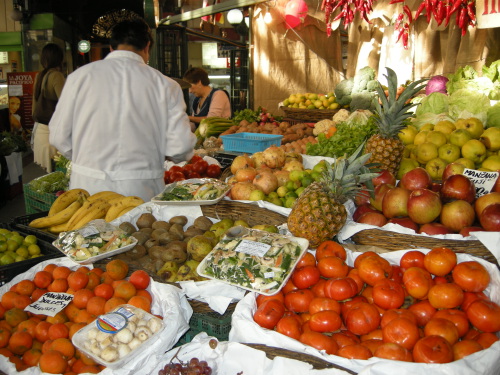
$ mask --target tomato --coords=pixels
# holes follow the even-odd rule
[[[347,257],[347,254],[344,247],[340,244],[334,241],[330,240],[326,240],[319,245],[316,249],[316,253],[315,256],[318,261],[326,257],[333,256],[337,256],[345,261]]]
[[[186,164],[182,167],[182,171],[186,178],[189,178],[190,173],[194,172],[193,171],[193,165],[191,164]]]
[[[361,341],[371,340],[372,339],[383,340],[382,329],[380,328],[372,331],[367,334],[363,335],[360,336]]]
[[[347,329],[351,331],[355,334],[360,335],[366,334],[375,329],[378,328],[381,318],[378,309],[374,305],[367,303],[362,302],[354,305],[345,313],[344,321]]]
[[[328,310],[337,312],[339,315],[341,312],[341,306],[339,302],[333,299],[325,297],[316,297],[310,302],[309,309],[309,313],[311,314],[315,314],[316,312],[323,311],[328,311]]]
[[[428,271],[422,268],[418,267],[410,267],[404,272],[403,277],[403,283],[405,288],[409,295],[415,298],[419,299],[423,299],[427,298],[428,293],[430,289],[433,285],[433,281],[432,276]]]
[[[352,307],[358,303],[362,302],[366,302],[367,303],[368,301],[365,296],[357,295],[351,299],[345,301],[341,303],[341,314],[344,318],[348,310]]]
[[[400,307],[403,305],[405,298],[405,292],[401,284],[393,280],[389,279],[382,279],[377,281],[373,287],[373,299],[375,304],[385,309],[395,309]]]
[[[462,289],[458,285],[454,283],[446,283],[444,284],[438,284],[431,287],[428,294],[428,298],[431,305],[437,309],[448,308],[453,308],[458,307],[462,304],[464,297]]]
[[[351,332],[349,331],[344,330],[342,331],[333,333],[331,336],[336,342],[340,349],[341,348],[350,345],[358,344],[361,342],[359,338]]]
[[[298,313],[307,312],[309,309],[309,303],[313,300],[314,296],[313,292],[308,289],[301,289],[294,291],[290,292],[285,295],[285,306],[291,311]]]
[[[402,279],[404,271],[400,266],[396,265],[393,265],[391,266],[393,270],[392,275],[390,278],[390,279],[395,281],[400,284],[402,284]]]
[[[415,324],[416,326],[417,324],[417,319],[415,315],[410,310],[406,309],[390,309],[385,312],[382,316],[380,324],[381,328],[384,328],[388,323],[394,319],[399,318],[404,318],[409,320]]]
[[[330,279],[326,281],[324,289],[326,297],[331,298],[338,301],[342,301],[354,296],[359,292],[358,287],[356,283],[352,278],[348,277],[336,279]]]
[[[408,307],[408,310],[412,312],[416,317],[418,326],[423,327],[430,320],[437,310],[432,306],[428,300],[424,300],[413,304]]]
[[[221,168],[219,165],[215,164],[211,164],[207,167],[206,171],[206,175],[211,178],[218,178],[221,174]]]
[[[199,155],[195,154],[189,161],[188,163],[190,164],[194,164],[199,161],[204,159]]]
[[[470,304],[466,312],[467,316],[469,320],[473,326],[481,331],[486,332],[495,332],[500,331],[500,306],[494,302],[487,300],[478,299]]]
[[[351,345],[348,345],[343,347],[338,350],[337,355],[345,358],[352,359],[361,359],[365,360],[370,358],[373,356],[371,350],[366,347],[360,344],[355,344]]]
[[[320,279],[317,283],[310,288],[313,293],[314,293],[315,297],[323,297],[327,296],[325,294],[324,287],[326,283],[326,280],[324,279]]]
[[[178,182],[176,181],[181,181],[185,180],[184,174],[183,174],[181,170],[180,172],[173,172],[170,174],[169,183]]]
[[[192,179],[193,178],[201,178],[202,176],[198,173],[194,171],[190,172],[189,171],[188,178]]]
[[[378,256],[380,255],[373,251],[367,251],[365,252],[364,252],[358,256],[356,258],[354,261],[354,268],[359,268],[359,263],[365,258],[372,256]]]
[[[470,325],[469,321],[465,312],[457,309],[441,309],[436,312],[433,316],[433,318],[441,318],[446,319],[452,322],[456,327],[458,331],[459,337],[463,337],[470,329]]]
[[[324,311],[320,311],[315,313],[311,315],[309,322],[309,326],[313,331],[320,332],[333,332],[341,328],[342,322],[340,316],[337,312],[329,310]]]
[[[483,347],[477,341],[471,340],[463,340],[461,341],[456,343],[452,346],[453,354],[454,361],[461,359],[469,355],[479,351],[483,350]]]
[[[200,175],[204,175],[206,173],[208,166],[208,162],[204,160],[200,160],[193,164],[193,171],[199,173]]]
[[[313,266],[306,266],[301,268],[294,271],[292,277],[293,283],[300,289],[305,289],[310,287],[317,283],[320,279],[320,272],[317,267]]]
[[[369,339],[362,341],[361,344],[370,350],[372,354],[373,355],[378,348],[384,344],[383,340],[381,339]]]
[[[424,363],[448,363],[453,361],[453,351],[452,347],[447,340],[440,336],[434,335],[426,336],[418,340],[413,349],[413,358],[415,362]]]
[[[457,263],[457,257],[455,253],[450,249],[445,247],[437,247],[439,248],[434,248],[425,255],[424,260],[424,265],[427,270],[432,274],[438,276],[444,276],[449,273],[450,273]]]
[[[281,292],[285,295],[290,292],[294,290],[298,290],[298,288],[296,287],[291,279],[291,277],[283,287],[281,290]]]
[[[494,333],[488,332],[482,332],[484,333],[479,333],[477,337],[476,336],[476,341],[485,349],[490,347],[491,345],[497,341],[499,341],[499,339]]]
[[[413,358],[411,352],[407,349],[398,344],[388,342],[390,343],[384,343],[377,347],[377,348],[373,353],[375,357],[383,358],[392,360],[401,361],[412,362]]]
[[[175,165],[171,167],[170,167],[169,171],[172,173],[177,172],[183,172],[183,168],[179,166]]]
[[[281,302],[282,303],[284,303],[284,295],[281,291],[271,296],[262,295],[262,294],[257,295],[256,300],[257,307],[258,307],[264,302],[268,300],[275,299]]]
[[[324,350],[328,354],[335,355],[338,350],[338,346],[336,342],[330,337],[318,332],[313,331],[304,332],[300,337],[299,341],[307,345],[309,345],[319,350]]]
[[[435,316],[424,326],[424,332],[425,336],[437,335],[444,338],[452,345],[458,341],[459,335],[457,327],[449,320],[441,318],[436,318]]]
[[[389,322],[382,330],[383,338],[384,342],[390,342],[398,344],[407,349],[411,350],[420,337],[420,333],[417,324],[403,317],[398,317]]]
[[[477,293],[469,292],[464,292],[464,299],[460,307],[462,311],[467,311],[468,308],[472,302],[479,299],[488,300],[489,298],[482,292]]]
[[[330,257],[321,258],[318,262],[317,267],[321,275],[326,278],[341,278],[347,276],[349,269],[345,261],[338,257],[334,256]]]
[[[480,292],[484,290],[488,285],[490,281],[490,277],[489,273],[483,265],[476,261],[468,261],[457,264],[454,268],[452,272],[453,281],[462,288],[465,292]]]
[[[359,274],[360,278],[366,283],[373,286],[378,280],[385,278],[391,278],[393,270],[391,264],[385,259],[378,255],[376,256],[369,256],[365,258],[360,261],[358,266]]]
[[[167,184],[169,183],[170,175],[171,174],[170,171],[164,171],[164,183]]]
[[[297,340],[299,340],[302,333],[302,325],[300,321],[296,317],[288,315],[288,316],[284,315],[278,322],[276,326],[276,331],[282,334]]]
[[[316,266],[316,259],[312,253],[308,252],[306,252],[297,264],[296,269],[302,268],[306,266]]]
[[[362,290],[364,288],[365,284],[363,280],[359,277],[359,272],[356,268],[352,268],[349,272],[347,276],[348,277],[352,278],[355,281],[358,286],[358,290]]]
[[[414,251],[409,251],[407,252],[401,257],[400,262],[400,267],[404,270],[405,270],[411,267],[419,267],[424,268],[424,259],[425,255],[423,252],[416,250],[412,250]]]
[[[264,301],[259,307],[258,307],[253,317],[255,322],[264,328],[273,329],[279,321],[283,316],[285,312],[285,306],[279,301],[275,299]]]

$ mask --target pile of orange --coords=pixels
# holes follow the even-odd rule
[[[129,266],[121,260],[115,259],[106,264],[106,270],[98,268],[90,269],[84,265],[72,271],[69,267],[49,264],[42,270],[37,272],[32,280],[23,280],[14,285],[0,297],[0,354],[6,356],[16,367],[17,371],[22,371],[28,367],[39,366],[40,370],[47,373],[60,374],[98,373],[105,367],[98,364],[74,347],[71,339],[78,330],[95,320],[97,316],[108,312],[120,305],[126,303],[150,312],[152,296],[146,289],[150,282],[150,276],[143,270],[134,271],[127,280]],[[52,317],[44,315],[35,315],[24,311],[25,307],[35,301],[48,291],[69,293],[74,296],[73,301],[68,304],[66,308]]]

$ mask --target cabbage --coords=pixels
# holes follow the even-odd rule
[[[426,95],[430,95],[431,93],[438,92],[442,93],[447,94],[446,83],[448,82],[448,78],[440,75],[436,75],[429,80],[427,84],[426,89],[425,91]]]
[[[428,112],[416,117],[412,119],[411,125],[415,126],[418,130],[424,125],[430,123],[434,125],[441,121],[447,121],[456,122],[450,117],[449,117],[447,113],[443,113],[437,114],[430,112]]]
[[[489,108],[487,112],[487,127],[499,127],[500,129],[500,102],[499,102]]]
[[[475,117],[481,120],[484,124],[487,120],[487,110],[491,107],[490,100],[487,96],[481,93],[464,89],[462,89],[455,92],[449,96],[449,114],[453,119]]]
[[[448,101],[449,99],[447,95],[439,92],[434,92],[427,96],[422,99],[415,112],[416,116],[418,116],[427,113],[431,113],[435,114],[446,113],[448,112]]]

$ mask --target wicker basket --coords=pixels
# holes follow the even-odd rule
[[[331,119],[340,109],[304,109],[300,108],[280,107],[286,115],[287,118],[309,122],[316,122],[320,121],[324,119]]]
[[[366,229],[355,234],[351,238],[356,244],[378,246],[390,250],[400,250],[416,248],[448,247],[457,253],[465,253],[482,258],[498,266],[498,262],[491,252],[478,240],[459,240],[441,239],[424,236],[417,236],[382,230],[383,229]]]

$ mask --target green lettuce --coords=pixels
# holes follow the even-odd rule
[[[455,122],[455,120],[450,117],[449,117],[448,113],[443,113],[437,114],[430,112],[428,112],[416,117],[412,119],[411,125],[415,126],[418,130],[424,125],[429,123],[434,125],[441,121],[448,121]]]
[[[487,110],[491,107],[490,100],[485,94],[465,89],[460,89],[449,96],[449,114],[453,119],[475,117],[481,120],[484,124],[487,120]]]
[[[487,112],[487,127],[496,127],[500,128],[500,102],[499,102],[489,108]]]
[[[434,92],[427,96],[422,99],[415,112],[416,116],[419,116],[428,113],[438,114],[443,113],[447,113],[449,105],[448,102],[449,98],[446,94],[438,92]]]

